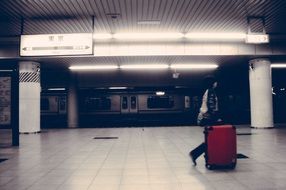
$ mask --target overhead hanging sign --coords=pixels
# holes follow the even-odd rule
[[[263,43],[269,43],[269,35],[265,34],[250,34],[246,35],[246,43],[260,44]]]
[[[21,35],[20,50],[20,56],[42,56],[63,55],[86,55],[93,54],[92,48],[93,44],[93,39],[91,33],[79,33],[75,34],[55,34],[33,35]]]

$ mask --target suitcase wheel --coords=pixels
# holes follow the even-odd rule
[[[209,164],[207,164],[205,165],[207,169],[212,170],[214,169],[214,166]]]
[[[229,165],[222,166],[214,165],[207,164],[205,165],[207,169],[211,170],[218,169],[234,169],[236,166],[236,162],[233,163]]]
[[[236,166],[236,162],[235,162],[230,165],[230,169],[234,169]]]

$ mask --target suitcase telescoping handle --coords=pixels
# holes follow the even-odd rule
[[[204,130],[203,134],[204,132],[204,138],[206,150],[209,148],[207,148],[208,146],[208,138],[209,132],[213,130],[213,127],[211,126],[205,126]],[[208,157],[208,151],[205,151],[205,155],[204,155],[206,162],[207,162],[209,158]]]
[[[214,128],[213,126],[205,126],[204,130],[203,134],[204,132],[205,137],[207,137],[207,136],[211,130],[212,132]],[[233,129],[236,130],[236,127],[233,125],[221,125],[220,127],[232,126]]]

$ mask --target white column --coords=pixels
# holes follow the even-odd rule
[[[40,64],[35,62],[27,61],[19,62],[19,133],[31,133],[40,132],[40,94],[41,90],[40,81]]]
[[[274,127],[273,123],[272,90],[271,66],[271,62],[267,59],[254,59],[249,61],[249,76],[250,92],[251,114],[251,127],[258,128],[270,128]]]
[[[78,127],[78,109],[77,92],[76,77],[74,73],[71,73],[70,82],[69,81],[68,98],[68,127],[70,128],[74,128]]]

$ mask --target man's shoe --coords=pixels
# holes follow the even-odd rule
[[[189,153],[195,167],[197,165],[196,160],[194,157],[193,153],[192,152],[192,151]]]

